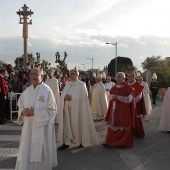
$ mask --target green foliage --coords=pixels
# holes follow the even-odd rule
[[[20,56],[22,57],[17,57],[14,62],[15,63],[15,67],[18,68],[24,68],[24,55]],[[32,53],[28,54],[28,62],[33,63],[35,65],[39,64],[38,63],[37,59],[34,57]],[[45,70],[49,68],[51,64],[52,63],[47,62],[49,61],[44,60],[42,61],[40,62],[42,63],[39,63]]]
[[[79,70],[80,75],[85,76],[86,76],[90,74],[86,71]]]
[[[159,56],[153,56],[151,57],[147,57],[144,62],[141,63],[141,65],[143,69],[144,70],[148,69],[151,70],[155,67],[159,66],[159,62],[161,61],[161,57]]]
[[[156,73],[158,77],[158,81],[161,88],[166,88],[170,87],[170,67],[166,66],[167,67],[156,67],[153,69],[154,70],[152,71]]]
[[[21,57],[17,57],[14,62],[15,63],[15,67],[18,68],[23,68],[24,64],[24,56],[22,55]]]
[[[161,57],[159,56],[150,56],[152,57],[147,57],[145,61],[143,63],[142,61],[142,66],[144,70],[148,69],[149,70],[153,73],[156,73],[157,75],[159,84],[161,88],[166,88],[170,86],[170,66],[169,68],[168,64],[165,59],[161,59]]]
[[[117,72],[124,72],[125,74],[129,74],[128,73],[133,71],[137,69],[133,66],[133,63],[131,59],[126,57],[117,57]],[[108,71],[110,76],[115,76],[115,59],[113,59],[108,65]]]

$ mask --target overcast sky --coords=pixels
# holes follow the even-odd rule
[[[23,54],[22,24],[18,24],[19,20],[19,16],[15,13],[25,4],[33,11],[32,20],[33,24],[29,25],[28,52],[32,53],[36,56],[35,52],[40,52],[41,56],[41,59],[45,59],[52,63],[55,67],[55,53],[59,51],[62,59],[65,51],[69,54],[66,60],[70,69],[76,66],[82,68],[84,63],[86,69],[91,68],[92,62],[88,58],[94,58],[94,68],[98,68],[103,69],[103,67],[109,64],[110,60],[115,57],[115,46],[111,45],[106,45],[106,42],[117,43],[118,55],[131,58],[134,65],[139,69],[141,69],[141,63],[148,57],[155,55],[159,55],[163,58],[170,56],[170,0],[1,0],[0,11],[0,59],[7,63],[13,64],[14,59]]]

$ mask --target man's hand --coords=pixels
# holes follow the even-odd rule
[[[70,95],[66,95],[64,99],[68,101],[71,101],[71,96]]]
[[[112,100],[113,100],[117,99],[117,95],[113,94],[112,96]]]
[[[34,116],[34,112],[33,108],[29,109],[27,108],[22,110],[22,115],[27,117]]]

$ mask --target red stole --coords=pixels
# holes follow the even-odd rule
[[[146,112],[144,100],[143,96],[143,92],[142,94],[142,96],[141,100],[136,103],[136,107],[137,113],[139,116],[140,114],[144,115],[148,114]],[[135,91],[134,92],[134,97],[137,97],[142,91],[144,87],[137,82],[136,82],[133,84],[129,86],[133,87]]]
[[[135,89],[134,92],[134,97],[136,97],[142,92],[144,87],[137,82],[133,83],[135,84],[129,85]]]

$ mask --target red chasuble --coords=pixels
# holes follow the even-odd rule
[[[127,103],[124,103],[116,99],[117,100],[110,100],[109,105],[105,119],[106,122],[107,120],[110,124],[111,119],[110,121],[111,117],[112,109],[114,101],[116,102],[116,105],[114,113],[114,119],[113,126],[118,127],[136,127],[137,125],[137,117],[136,113],[134,99],[131,104]],[[110,90],[110,94],[113,94],[125,97],[128,97],[131,93],[133,96],[134,89],[126,83],[124,83],[126,82],[122,83],[121,88],[118,88],[117,85],[114,85]]]
[[[136,111],[138,115],[145,115],[147,114],[146,111],[144,100],[142,91],[144,87],[137,82],[133,83],[135,84],[129,85],[134,88],[135,92],[134,90],[134,96],[136,97],[142,93],[142,97],[141,100],[136,103]],[[145,135],[142,121],[140,117],[138,117],[138,127],[134,129],[133,130],[133,135],[138,137],[140,138],[144,138]]]
[[[142,97],[141,100],[136,103],[136,108],[138,116],[139,115],[146,115],[147,113],[146,112],[144,100],[143,95],[142,93]],[[135,84],[129,85],[134,88],[135,92],[134,90],[134,97],[136,97],[141,94],[144,87],[137,82],[133,83]]]

